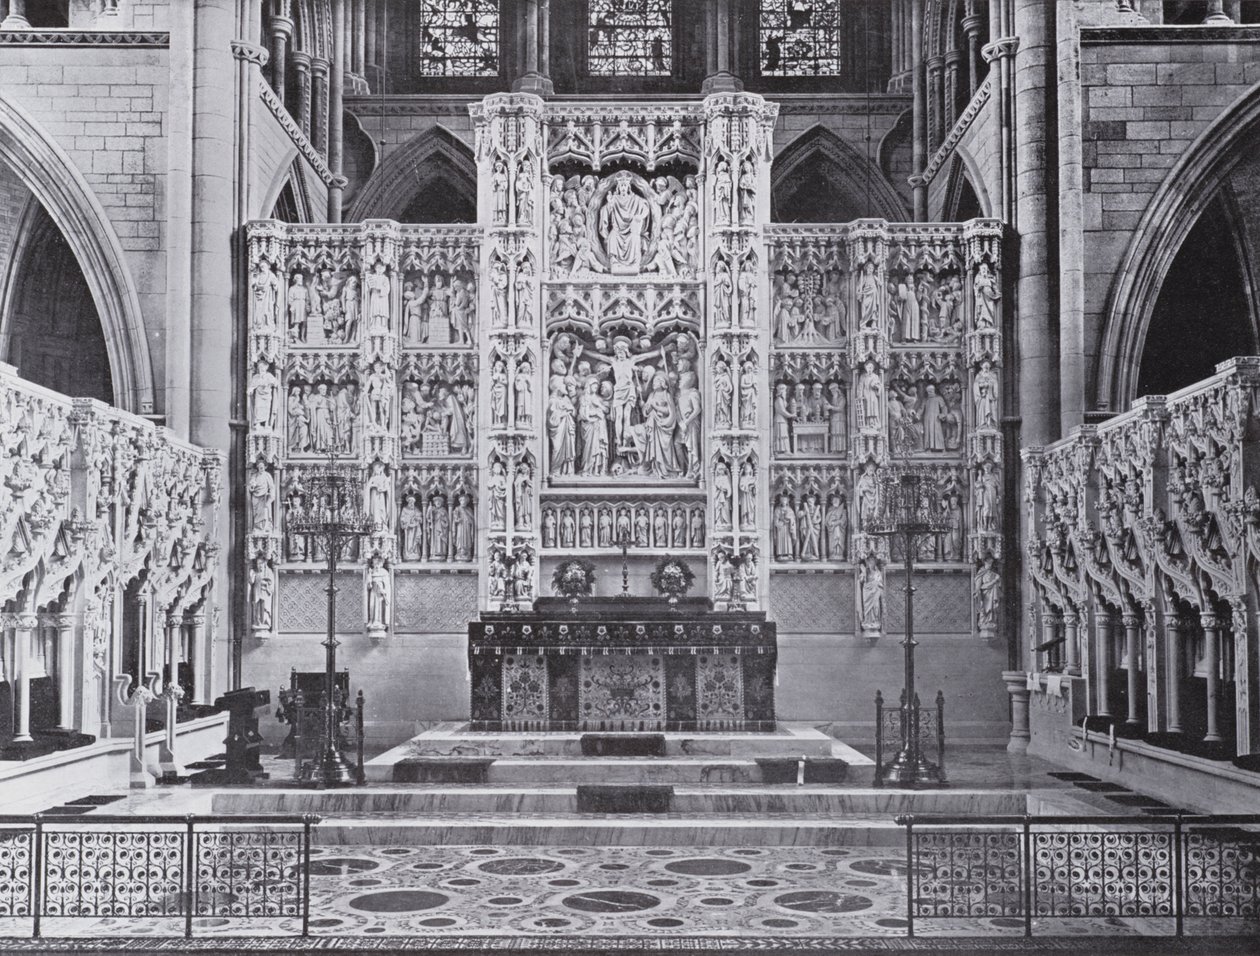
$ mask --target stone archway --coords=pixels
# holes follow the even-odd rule
[[[461,140],[443,127],[435,126],[423,132],[389,154],[363,187],[346,218],[350,222],[378,219],[437,222],[475,221],[477,189],[477,167],[472,152]]]
[[[1146,338],[1157,302],[1175,258],[1205,210],[1217,199],[1233,171],[1260,147],[1260,85],[1216,118],[1172,167],[1144,211],[1118,269],[1106,305],[1102,326],[1095,397],[1098,408],[1124,409],[1136,397]]]
[[[103,329],[112,380],[114,404],[131,412],[152,413],[154,393],[153,374],[137,289],[128,264],[110,220],[83,175],[68,156],[21,107],[0,93],[0,161],[9,167],[43,207],[68,244],[84,276]]]
[[[815,125],[789,144],[775,158],[771,174],[772,184],[773,221],[843,222],[861,218],[882,218],[891,221],[905,221],[907,214],[906,205],[879,168],[858,150],[825,127]]]

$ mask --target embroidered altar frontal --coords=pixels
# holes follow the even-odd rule
[[[621,608],[616,614],[596,608],[573,610],[566,606],[555,613],[491,613],[470,624],[471,729],[487,731],[774,731],[774,683],[777,652],[775,626],[757,612],[697,612],[689,606],[659,614],[650,609]]]

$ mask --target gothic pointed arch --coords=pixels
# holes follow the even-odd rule
[[[950,163],[941,220],[948,222],[958,222],[975,218],[992,216],[992,205],[982,178],[972,157],[958,146]]]
[[[1096,402],[1100,408],[1125,408],[1137,395],[1142,359],[1154,310],[1173,263],[1191,232],[1239,164],[1260,153],[1260,84],[1214,119],[1171,168],[1144,211],[1117,270],[1107,298],[1101,328],[1098,374],[1095,389]]]
[[[0,91],[0,161],[10,167],[46,211],[68,245],[83,274],[103,330],[112,381],[115,404],[132,412],[152,412],[154,397],[153,373],[137,288],[113,225],[81,172],[60,146],[19,106]]]
[[[907,213],[905,204],[877,165],[829,129],[817,124],[794,140],[775,157],[772,169],[772,194],[773,220],[783,222],[844,222],[860,218],[883,218],[892,221],[905,220]]]
[[[439,125],[428,129],[389,153],[362,188],[347,217],[347,222],[383,218],[404,221],[454,222],[475,220],[477,180],[476,163],[470,148],[446,128]]]

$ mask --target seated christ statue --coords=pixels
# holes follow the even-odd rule
[[[615,274],[637,274],[640,270],[644,254],[645,234],[651,209],[650,203],[631,188],[630,176],[623,174],[617,178],[616,184],[606,197],[600,213],[599,226],[609,260],[609,270]]]

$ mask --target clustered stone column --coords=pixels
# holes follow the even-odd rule
[[[476,129],[479,178],[479,222],[486,238],[482,250],[482,314],[488,316],[489,334],[481,337],[482,367],[503,370],[504,412],[498,421],[493,418],[495,377],[483,375],[480,382],[483,434],[481,466],[487,475],[480,510],[480,524],[488,530],[488,552],[483,565],[481,607],[509,607],[538,597],[540,488],[542,482],[544,398],[538,385],[547,360],[542,344],[542,263],[536,253],[543,248],[547,225],[541,180],[546,167],[542,98],[531,93],[496,94],[470,107]]]
[[[517,16],[517,23],[524,39],[522,73],[515,80],[512,88],[514,92],[544,96],[552,95],[554,88],[549,73],[550,28],[549,23],[550,0],[521,0]]]

